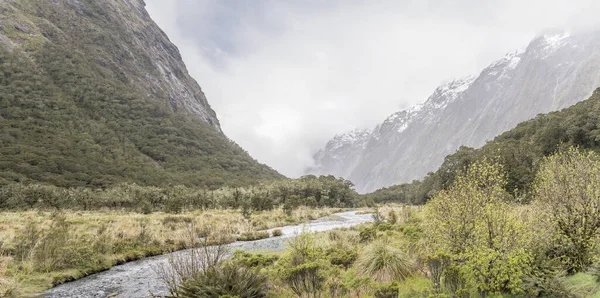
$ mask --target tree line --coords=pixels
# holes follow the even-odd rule
[[[156,211],[178,212],[190,209],[208,209],[229,208],[260,211],[269,210],[281,206],[286,210],[290,211],[299,206],[320,207],[354,207],[357,195],[351,182],[331,176],[322,176],[318,177],[310,175],[295,179],[289,179],[263,182],[253,186],[243,187],[225,187],[213,190],[202,188],[192,188],[180,185],[167,187],[144,186],[126,183],[107,188],[93,188],[79,187],[63,188],[46,184],[29,184],[15,183],[6,185],[0,188],[0,209],[20,210],[37,208],[42,209],[73,209],[82,210],[117,209],[137,211],[145,213]]]

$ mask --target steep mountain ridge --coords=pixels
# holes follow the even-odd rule
[[[334,136],[334,138],[328,142],[323,150],[321,150],[315,154],[315,158],[321,161],[319,167],[326,167],[325,169],[316,168],[312,170],[315,172],[323,171],[327,169],[333,170],[329,174],[339,177],[345,177],[350,175],[351,171],[344,171],[344,169],[351,169],[351,166],[345,166],[348,164],[353,164],[358,162],[371,136],[371,132],[368,130],[357,129],[350,132]],[[347,164],[341,164],[342,162]]]
[[[341,173],[351,173],[346,178],[354,182],[359,192],[369,192],[381,187],[422,178],[428,172],[436,169],[442,162],[444,157],[462,146],[479,147],[499,134],[536,115],[567,107],[588,97],[600,82],[600,32],[589,32],[571,35],[567,34],[542,35],[534,39],[525,50],[511,53],[489,65],[475,78],[471,77],[453,81],[438,87],[425,103],[404,111],[395,113],[374,129],[357,162],[355,152],[352,162],[346,162],[344,156],[337,154],[335,163],[324,161],[330,156],[326,148],[314,157],[317,171],[309,170],[314,174]],[[332,170],[332,165],[341,165],[342,169]]]
[[[409,204],[424,204],[441,190],[447,189],[452,185],[458,175],[466,170],[471,163],[486,160],[496,162],[502,165],[507,181],[504,187],[508,194],[512,195],[515,200],[525,202],[533,199],[535,179],[543,159],[560,151],[568,151],[571,146],[581,150],[590,150],[598,152],[600,148],[600,88],[597,88],[589,99],[577,103],[567,108],[545,114],[539,114],[534,118],[520,123],[515,127],[501,134],[481,147],[476,149],[462,146],[456,152],[446,156],[440,167],[434,172],[429,172],[424,179],[379,189],[374,192],[364,195],[363,199],[376,202],[393,202]]]
[[[177,48],[151,19],[142,0],[110,0],[104,1],[82,0],[6,0],[0,2],[0,165],[0,185],[16,181],[38,181],[64,186],[105,186],[122,182],[132,182],[151,185],[181,184],[212,187],[246,184],[256,180],[282,177],[273,170],[257,162],[222,133],[219,122],[197,82],[189,75]]]

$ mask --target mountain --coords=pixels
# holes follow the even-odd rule
[[[478,149],[462,146],[454,153],[445,157],[440,167],[434,172],[429,172],[424,179],[381,189],[363,196],[364,200],[376,202],[400,202],[410,204],[423,204],[439,191],[448,188],[454,181],[457,174],[465,171],[468,166],[476,161],[489,160],[500,163],[504,168],[507,180],[505,190],[519,201],[530,201],[536,175],[543,158],[570,147],[575,147],[581,150],[587,150],[600,151],[600,88],[597,88],[590,98],[564,109],[546,114],[540,114],[530,120],[520,123],[514,128],[501,134]]]
[[[63,186],[105,186],[117,183],[132,182],[147,185],[185,184],[191,186],[218,187],[222,185],[244,185],[262,179],[281,178],[278,173],[253,159],[241,148],[223,134],[218,120],[200,87],[188,73],[177,48],[151,19],[142,0],[109,0],[105,1],[83,0],[3,0],[0,6],[0,183],[36,181]]]
[[[600,31],[574,34],[549,34],[540,36],[531,41],[525,50],[511,53],[488,66],[476,77],[470,77],[454,80],[438,87],[424,103],[392,115],[370,132],[367,142],[363,139],[355,145],[345,143],[346,151],[353,152],[351,156],[330,152],[328,148],[336,148],[335,139],[314,156],[316,167],[308,171],[313,174],[342,173],[355,184],[359,192],[369,192],[382,187],[423,178],[427,173],[441,166],[445,156],[456,151],[460,146],[479,147],[499,134],[513,127],[518,123],[532,118],[541,113],[545,113],[567,107],[590,96],[593,90],[600,85]]]
[[[371,132],[368,130],[357,129],[350,132],[336,136],[326,144],[324,150],[317,152],[314,158],[320,161],[319,167],[311,170],[315,172],[327,172],[330,168],[331,170],[328,174],[338,177],[348,177],[351,173],[351,169],[359,162],[363,152],[371,136]]]

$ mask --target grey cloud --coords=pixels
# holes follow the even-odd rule
[[[598,26],[596,13],[600,8],[599,1],[530,0],[396,1],[339,0],[331,1],[294,1],[146,0],[151,15],[180,49],[190,72],[199,82],[220,119],[225,133],[261,161],[290,176],[299,176],[311,162],[311,154],[336,133],[355,128],[369,128],[399,109],[425,100],[439,83],[453,78],[476,73],[491,62],[502,57],[506,53],[525,46],[535,35],[549,28],[580,30]]]

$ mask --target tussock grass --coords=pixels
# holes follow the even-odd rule
[[[408,255],[401,250],[391,245],[387,240],[383,239],[384,240],[378,240],[369,245],[362,253],[357,264],[360,272],[365,276],[370,276],[375,280],[381,282],[394,281],[401,281],[412,275],[415,271],[415,265]]]
[[[571,291],[578,297],[585,297],[600,298],[600,285],[598,282],[597,277],[590,274],[584,273],[578,273],[572,276],[571,276],[566,279],[566,284]]]

